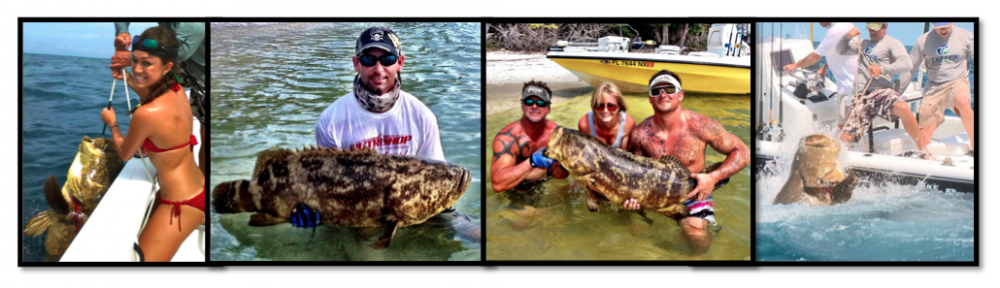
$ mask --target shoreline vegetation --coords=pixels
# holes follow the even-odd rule
[[[543,52],[559,40],[564,40],[576,42],[596,42],[600,37],[609,36],[627,37],[633,42],[641,38],[644,42],[650,40],[655,41],[656,45],[645,45],[641,48],[630,52],[652,52],[654,48],[660,45],[673,45],[687,48],[686,51],[704,51],[707,46],[707,33],[711,24],[707,23],[544,23],[487,23],[487,51]]]

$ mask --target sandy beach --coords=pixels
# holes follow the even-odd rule
[[[525,53],[501,51],[487,52],[486,87],[487,95],[486,108],[487,116],[504,111],[517,108],[523,83],[533,80],[546,82],[553,92],[552,102],[556,105],[571,98],[591,93],[592,87],[561,66],[547,59],[544,53]]]

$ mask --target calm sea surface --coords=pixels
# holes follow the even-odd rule
[[[87,135],[93,138],[101,137],[103,125],[100,115],[101,110],[107,106],[107,101],[111,91],[110,58],[91,58],[25,53],[23,57],[23,104],[22,109],[23,125],[22,136],[23,162],[22,205],[20,228],[24,227],[30,217],[50,208],[45,199],[43,188],[45,179],[54,173],[61,187],[66,182],[67,172],[75,157],[82,137]],[[45,250],[43,242],[48,232],[39,237],[30,238],[21,234],[24,245],[20,248],[24,262],[52,261]],[[124,84],[117,80],[113,104],[121,131],[127,134],[128,120]],[[134,91],[130,91],[132,105],[136,105],[139,99]],[[108,131],[107,138],[111,137]]]

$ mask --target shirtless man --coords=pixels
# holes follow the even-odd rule
[[[552,121],[545,119],[550,110],[551,91],[544,82],[532,81],[524,84],[522,91],[521,106],[523,114],[521,119],[508,125],[499,131],[493,142],[493,151],[494,155],[491,166],[491,184],[494,190],[499,193],[515,187],[526,180],[531,181],[541,179],[551,172],[553,177],[557,179],[567,178],[568,174],[556,161],[543,156],[543,151],[547,148],[550,135],[558,125]]]
[[[710,225],[716,225],[711,195],[713,188],[717,181],[733,176],[750,163],[750,151],[740,138],[728,132],[717,121],[689,110],[682,109],[680,103],[684,98],[680,78],[670,71],[662,70],[653,76],[649,82],[650,92],[650,102],[654,109],[654,114],[636,126],[631,135],[631,146],[634,154],[647,157],[656,158],[672,155],[681,161],[698,181],[698,186],[687,195],[688,201],[684,204],[690,208],[689,217],[678,220],[694,254],[703,254],[710,246],[712,237],[708,230]],[[705,151],[706,145],[727,156],[720,168],[710,173],[701,173],[705,166]],[[622,204],[628,210],[640,209],[634,198]]]

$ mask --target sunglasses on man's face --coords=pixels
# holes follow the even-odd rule
[[[389,66],[393,65],[398,61],[398,57],[394,55],[384,55],[381,57],[377,57],[370,55],[363,55],[358,57],[360,64],[366,67],[370,67],[375,66],[376,62],[381,63],[382,66]]]
[[[680,92],[676,87],[671,85],[672,86],[657,86],[652,88],[649,92],[650,97],[658,97],[663,93],[668,94],[666,95],[674,94]]]
[[[593,108],[598,111],[607,109],[607,111],[616,111],[617,109],[617,105],[614,103],[600,103]]]
[[[539,107],[545,107],[549,104],[547,102],[543,100],[527,99],[522,103],[527,106],[537,105]]]

